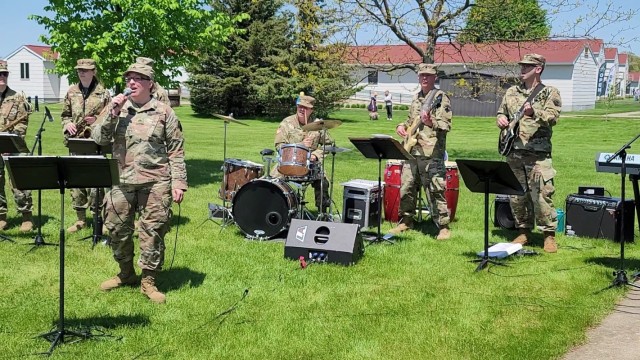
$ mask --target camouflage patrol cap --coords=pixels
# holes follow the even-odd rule
[[[299,106],[303,106],[309,108],[313,108],[315,101],[316,100],[312,97],[307,95],[302,95],[304,96],[300,96],[300,100],[298,104]]]
[[[7,66],[7,62],[5,61],[0,61],[0,73],[9,73],[8,67]]]
[[[418,65],[418,75],[423,74],[437,75],[437,68],[435,64],[430,64],[422,63]]]
[[[91,59],[79,59],[78,61],[77,59],[77,64],[74,69],[96,70],[96,64],[95,60]]]
[[[151,66],[139,63],[135,63],[131,65],[130,65],[123,75],[126,76],[128,73],[133,72],[149,77],[152,80],[154,80],[154,71],[152,67]]]
[[[544,66],[546,62],[546,59],[541,55],[533,53],[529,53],[531,54],[525,54],[523,58],[518,64],[526,64]]]
[[[155,62],[153,59],[145,57],[137,57],[136,59],[136,63],[142,64],[144,65],[153,66]]]

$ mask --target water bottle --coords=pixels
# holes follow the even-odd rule
[[[560,233],[564,232],[565,228],[565,214],[563,210],[561,209],[556,209],[557,215],[557,220],[558,224],[557,227],[556,232]]]

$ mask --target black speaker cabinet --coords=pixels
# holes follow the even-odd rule
[[[363,240],[358,230],[359,224],[351,224],[306,220],[292,219],[285,244],[284,258],[297,260],[302,256],[308,261],[326,262],[335,263],[346,265],[354,264],[363,255],[364,251]]]
[[[494,226],[503,228],[504,229],[515,229],[515,221],[510,205],[509,200],[509,196],[503,195],[497,195],[494,202]]]
[[[605,196],[571,194],[567,197],[565,211],[566,225],[565,232],[573,231],[576,236],[580,236],[596,238],[604,238],[620,242],[622,216],[624,216],[624,237],[628,243],[634,241],[634,211],[635,209],[633,200],[626,200],[624,206],[624,215],[622,215],[622,202],[619,198],[603,197]]]

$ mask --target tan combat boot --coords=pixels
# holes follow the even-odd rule
[[[389,231],[390,234],[396,235],[401,233],[410,229],[412,229],[413,225],[413,217],[409,216],[403,216],[397,226]]]
[[[448,226],[442,226],[444,227],[440,228],[439,232],[436,238],[438,240],[447,240],[450,238],[451,234],[451,232]]]
[[[511,243],[520,244],[524,246],[528,243],[528,238],[530,234],[530,229],[523,228],[519,228],[519,235],[511,241]]]
[[[166,298],[165,294],[159,292],[155,284],[156,272],[149,270],[143,270],[142,278],[141,283],[141,293],[145,294],[152,302],[160,304],[165,303]]]
[[[119,287],[127,285],[134,286],[139,283],[138,277],[136,275],[135,270],[133,264],[133,260],[127,262],[119,263],[120,273],[114,277],[101,283],[99,288],[104,291],[108,291]]]
[[[33,225],[34,227],[32,216],[32,212],[24,212],[26,213],[22,213],[22,223],[20,227],[20,231],[23,232],[29,232],[33,230]]]
[[[67,232],[72,233],[74,233],[87,226],[86,219],[86,211],[84,210],[76,210],[77,214],[78,220],[71,226],[67,229]]]
[[[7,221],[7,214],[0,214],[0,231],[4,230],[6,229],[8,224]]]
[[[545,231],[544,234],[544,246],[543,248],[545,252],[550,253],[556,253],[557,251],[557,243],[555,237],[555,232]]]

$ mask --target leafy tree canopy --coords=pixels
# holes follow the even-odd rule
[[[78,81],[74,67],[78,58],[93,58],[98,62],[99,76],[107,87],[117,86],[119,89],[123,83],[122,74],[138,55],[155,59],[154,69],[157,81],[164,85],[168,85],[171,78],[179,75],[179,68],[195,60],[201,51],[211,48],[218,48],[223,41],[234,32],[233,23],[246,17],[242,14],[232,17],[211,9],[207,0],[50,0],[44,10],[53,13],[52,17],[36,15],[29,17],[47,28],[48,34],[41,37],[43,42],[52,46],[53,50],[60,53],[60,57],[56,62],[55,73],[68,75],[72,81]]]

